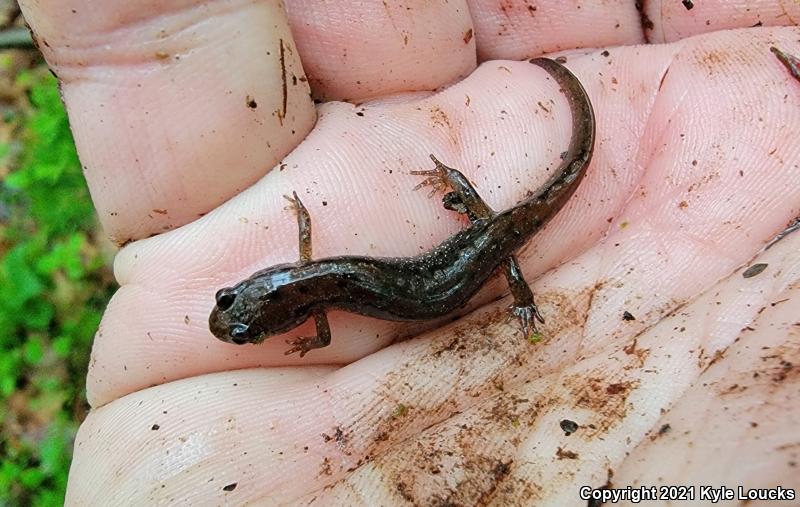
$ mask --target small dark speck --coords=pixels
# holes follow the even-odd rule
[[[759,27],[763,26],[763,25],[762,21],[758,21],[758,22],[751,26],[752,27]]]
[[[579,426],[575,421],[564,419],[559,422],[561,429],[565,432],[565,436],[569,436],[578,430]]]
[[[356,115],[360,117],[363,117],[364,115],[364,113],[360,111],[355,113],[357,114]]]
[[[768,263],[758,263],[751,266],[743,272],[742,276],[746,279],[757,276],[761,273],[768,267]]]
[[[559,460],[566,459],[574,460],[579,458],[579,456],[576,452],[563,449],[560,447],[558,447],[555,455]]]
[[[605,50],[600,54],[605,57],[609,57],[610,56],[610,52],[607,50]]]
[[[256,109],[258,106],[258,105],[254,98],[247,96],[246,102],[248,107],[252,109]]]
[[[663,435],[670,431],[671,429],[671,425],[669,424],[663,424],[660,428],[658,432],[659,435]]]
[[[473,36],[473,31],[474,30],[470,29],[464,34],[463,39],[464,43],[467,44],[472,40]]]
[[[160,429],[160,426],[158,424],[154,424],[151,426],[151,430],[156,431]]]
[[[630,313],[630,312],[626,310],[626,311],[623,312],[623,320],[628,321],[632,321],[636,320],[635,316]]]
[[[686,9],[687,10],[691,10],[694,6],[692,0],[682,0],[682,3]]]
[[[322,201],[322,206],[326,206],[328,205],[327,201]]]
[[[223,491],[229,492],[235,490],[238,484],[239,483],[232,483],[222,487]]]

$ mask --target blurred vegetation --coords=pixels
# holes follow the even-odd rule
[[[75,432],[88,411],[84,387],[91,342],[114,284],[108,266],[108,252],[98,228],[55,79],[34,55],[22,63],[10,53],[0,53],[0,112],[2,119],[0,126],[0,413],[3,425],[0,443],[0,505],[62,506]]]

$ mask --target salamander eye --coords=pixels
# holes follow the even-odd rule
[[[218,291],[215,296],[217,306],[220,310],[224,311],[228,309],[232,306],[235,301],[237,295],[232,288],[223,288]]]

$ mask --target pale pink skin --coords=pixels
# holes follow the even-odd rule
[[[93,2],[27,0],[22,5],[51,65],[63,80],[64,95],[98,213],[109,235],[119,241],[170,231],[126,246],[115,259],[115,272],[121,286],[108,309],[95,342],[87,384],[93,410],[78,432],[68,491],[68,505],[297,503],[369,505],[408,503],[586,505],[577,495],[580,485],[613,486],[693,484],[800,487],[800,234],[792,234],[764,253],[763,247],[800,212],[800,85],[768,50],[770,44],[800,55],[797,27],[800,8],[795,2],[747,2],[748,14],[731,13],[731,2],[698,1],[690,12],[678,2],[644,2],[655,29],[643,33],[633,3],[539,2],[545,22],[528,14],[527,1],[374,2],[288,2],[286,18],[278,2]],[[545,180],[569,138],[569,114],[562,96],[537,66],[489,59],[520,59],[574,47],[601,47],[569,53],[568,64],[590,93],[598,119],[596,151],[587,176],[571,202],[519,256],[546,319],[542,342],[531,346],[505,317],[507,287],[496,279],[472,303],[472,312],[451,325],[390,323],[332,312],[333,344],[301,358],[284,356],[285,340],[312,332],[311,324],[253,347],[228,345],[213,339],[205,324],[216,290],[260,268],[297,258],[296,224],[281,195],[298,191],[314,221],[314,254],[411,255],[429,249],[466,224],[435,199],[410,189],[420,180],[407,172],[431,167],[429,153],[465,171],[491,206],[506,209]],[[312,93],[324,99],[376,100],[360,105],[329,101],[315,111],[303,79],[287,88],[287,116],[278,121],[275,111],[282,109],[282,71],[276,55],[283,38],[286,67],[299,78],[307,71]],[[686,37],[719,28],[748,27],[761,20],[766,27]],[[754,262],[769,264],[759,276],[743,278],[743,270]],[[581,425],[567,438],[558,424],[564,418]],[[672,44],[631,47],[646,40]]]

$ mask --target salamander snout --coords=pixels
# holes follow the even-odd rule
[[[247,343],[250,341],[247,332],[249,326],[241,323],[231,324],[228,334],[232,342],[239,345]]]
[[[242,322],[239,313],[235,308],[238,304],[240,297],[240,290],[235,287],[229,287],[218,290],[215,296],[216,305],[211,314],[209,320],[210,329],[217,338],[228,343],[239,344],[239,345],[252,342],[252,337],[250,333],[250,326],[246,323]]]
[[[304,284],[305,278],[296,274],[298,267],[294,264],[284,264],[259,272],[235,285],[222,288],[214,294],[215,304],[209,316],[209,328],[212,334],[223,342],[234,344],[253,344],[262,342],[266,338],[289,331],[301,324],[312,314],[313,306],[309,300],[308,287]]]

